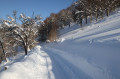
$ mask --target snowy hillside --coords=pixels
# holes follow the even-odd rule
[[[98,23],[92,24],[81,29],[81,28],[78,27],[80,26],[74,25],[70,28],[69,27],[62,30],[61,29],[61,34],[62,36],[60,38],[62,42],[52,44],[46,45],[43,47],[44,51],[46,51],[51,58],[53,66],[53,71],[55,75],[56,79],[120,79],[120,74],[119,76],[120,70],[120,28],[120,13],[119,13],[117,14],[116,14],[104,19],[103,21]]]
[[[120,13],[116,13],[118,14],[111,15],[110,17],[106,18],[100,22],[92,24],[81,29],[79,25],[73,24],[70,28],[68,27],[65,28],[60,31],[60,35],[61,35],[57,43],[48,43],[41,46],[36,46],[31,52],[30,51],[28,56],[26,56],[21,60],[16,61],[14,64],[10,65],[5,65],[9,68],[8,69],[0,72],[0,79],[120,79],[120,52]]]

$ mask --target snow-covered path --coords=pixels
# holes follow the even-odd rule
[[[68,61],[64,59],[64,58],[57,54],[51,52],[55,52],[50,49],[48,49],[45,51],[49,53],[48,54],[50,57],[52,61],[53,70],[54,76],[55,74],[55,79],[81,79],[79,78],[86,79],[92,79],[89,75],[85,74],[82,70],[78,69],[78,68]]]
[[[120,54],[119,51],[120,44],[118,43],[111,43],[113,44],[105,43],[96,43],[90,44],[88,40],[88,42],[84,42],[80,44],[80,45],[74,42],[70,41],[66,41],[66,42],[59,44],[53,44],[47,47],[44,47],[43,51],[44,49],[47,52],[51,59],[52,60],[53,72],[55,74],[55,78],[58,79],[77,79],[119,79],[120,77],[119,75],[120,71],[120,66],[119,59],[120,61],[119,54]]]

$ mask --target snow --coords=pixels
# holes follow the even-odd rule
[[[0,71],[0,79],[120,79],[120,74],[119,76],[120,70],[120,51],[119,53],[120,47],[120,13],[115,13],[117,14],[114,14],[109,17],[104,18],[102,21],[90,24],[81,28],[77,24],[73,23],[71,27],[66,27],[60,31],[60,38],[55,42],[51,43],[49,42],[40,46],[39,45],[32,49],[27,56],[24,56],[18,60],[13,63],[15,64],[9,64],[5,65],[7,68],[7,70]],[[2,66],[0,66],[0,67],[4,67]]]
[[[75,24],[69,28],[70,27],[67,27],[60,32],[61,37],[58,40],[65,39],[64,41],[55,43],[50,43],[46,45],[44,45],[42,50],[46,51],[51,58],[51,59],[53,63],[53,70],[56,79],[120,79],[120,74],[119,76],[120,70],[120,51],[119,53],[120,45],[120,14],[119,13],[112,15],[109,17],[104,19],[100,22],[98,23],[94,23],[81,29],[78,25]]]
[[[9,27],[10,26],[6,21],[5,24]]]
[[[0,74],[0,79],[54,79],[54,75],[52,71],[52,67],[50,58],[49,57],[45,52],[40,50],[41,47],[40,46],[36,46],[30,53],[29,51],[29,55],[25,56],[22,60],[13,64],[9,66],[7,70],[6,70],[1,73]]]
[[[56,42],[62,42],[66,39],[62,38],[61,39],[57,39]]]
[[[85,11],[77,11],[75,14],[83,13]]]
[[[10,19],[13,23],[15,20],[15,19],[9,16],[8,15],[8,19]]]
[[[20,14],[20,17],[24,19],[26,19],[26,16],[24,14]]]

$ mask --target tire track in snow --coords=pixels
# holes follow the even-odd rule
[[[65,60],[65,59],[58,55],[52,52],[51,50],[47,49],[46,53],[47,51],[47,53],[50,57],[52,61],[53,71],[55,75],[55,78],[58,79],[93,79],[88,75],[86,74],[82,71],[76,67],[68,61]]]
[[[59,50],[52,48],[48,48],[44,50],[48,50],[45,52],[48,52],[48,54],[53,62],[52,61],[53,65],[53,71],[55,75],[56,76],[57,74],[57,77],[56,79],[116,79],[115,78],[111,76],[113,75],[110,75],[109,71],[105,70],[105,69],[98,66],[94,63],[94,64],[89,62],[88,59],[83,59],[85,58],[80,57],[80,59],[75,56],[76,58],[71,58],[73,57],[68,54],[65,54],[65,52],[62,52],[62,51],[58,49]],[[62,73],[66,74],[61,76],[63,77],[62,78],[59,76],[58,78],[58,74],[59,75]],[[61,57],[61,54],[64,53],[64,56]],[[61,70],[58,70],[59,67]],[[59,72],[59,73],[55,74],[57,73],[55,72]],[[66,57],[68,58],[63,58]],[[73,59],[73,61],[71,60]],[[58,53],[60,54],[57,54]],[[77,62],[79,63],[76,63]],[[62,72],[61,71],[62,69]],[[69,73],[70,72],[72,73]]]

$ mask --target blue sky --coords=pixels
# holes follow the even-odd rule
[[[6,15],[11,15],[13,11],[13,10],[17,10],[18,12],[18,14],[23,13],[24,13],[29,16],[31,16],[34,10],[35,15],[36,14],[37,14],[41,15],[44,19],[50,15],[50,13],[54,12],[55,13],[59,12],[61,9],[64,9],[71,5],[73,1],[76,1],[74,0],[0,0],[0,18],[6,18]]]

